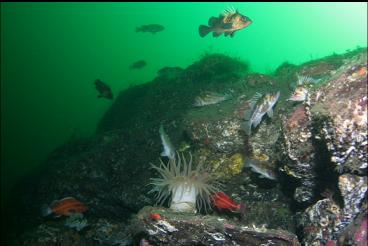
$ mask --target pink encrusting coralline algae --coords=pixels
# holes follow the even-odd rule
[[[362,221],[359,228],[354,235],[354,242],[356,246],[366,246],[368,245],[367,238],[367,225],[368,227],[367,220],[367,215]]]

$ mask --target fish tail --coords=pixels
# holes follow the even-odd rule
[[[41,209],[41,213],[43,217],[45,217],[51,214],[52,212],[51,208],[49,206],[45,205],[43,205]]]
[[[246,122],[242,122],[240,126],[242,130],[243,129],[246,134],[246,135],[250,136],[251,134],[251,122],[249,121],[244,121]]]
[[[233,96],[231,92],[230,91],[224,94],[225,101],[226,100],[231,99]]]
[[[159,134],[163,136],[165,133],[162,122],[160,125],[159,132]]]
[[[246,110],[244,113],[244,121],[245,122],[241,123],[241,127],[248,136],[252,135],[251,134],[251,129],[252,123],[251,119],[253,111],[253,108],[255,107],[251,107],[251,109]]]
[[[212,29],[213,28],[204,25],[200,25],[199,28],[199,33],[201,37],[205,37]]]
[[[250,162],[249,158],[248,160],[247,158],[244,162],[243,168],[245,168],[243,169],[251,167]]]

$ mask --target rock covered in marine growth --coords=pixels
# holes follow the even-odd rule
[[[350,240],[354,241],[353,236],[350,231],[354,230],[354,233],[360,230],[362,230],[355,224],[364,223],[362,216],[366,216],[366,201],[364,202],[367,189],[367,177],[360,177],[349,174],[344,174],[339,177],[339,188],[344,201],[343,202],[343,207],[337,204],[331,197],[318,201],[313,205],[309,207],[303,212],[298,214],[298,223],[303,229],[303,242],[312,245],[327,245],[327,242],[332,241],[346,242]],[[358,237],[357,241],[362,241],[362,239]],[[358,233],[365,233],[361,231]],[[348,245],[342,243],[341,245]]]
[[[367,69],[367,53],[365,52],[345,61],[345,64],[335,71],[328,81],[328,83],[315,92],[315,95],[311,97],[311,111],[315,122],[319,122],[318,131],[318,137],[323,138],[331,155],[331,161],[339,173],[348,172],[358,174],[362,174],[366,173],[367,167]]]
[[[226,110],[226,107],[229,108],[233,107],[233,102],[230,100],[221,103],[221,105],[212,105],[192,110],[185,116],[184,121],[185,130],[192,141],[201,147],[207,148],[214,152],[218,152],[230,154],[241,150],[243,145],[244,140],[239,132],[240,128],[240,120],[235,117]]]
[[[294,196],[296,202],[313,201],[315,196],[313,192],[316,186],[317,175],[314,171],[322,165],[334,165],[337,172],[348,172],[362,174],[366,172],[367,164],[366,156],[367,148],[367,76],[366,68],[367,64],[366,51],[348,57],[340,63],[334,58],[334,63],[327,65],[324,61],[319,68],[315,62],[309,64],[314,67],[308,67],[308,64],[303,65],[301,73],[311,76],[319,75],[319,78],[323,78],[321,83],[316,85],[314,89],[309,91],[309,95],[305,101],[291,110],[287,116],[283,118],[283,133],[284,141],[283,151],[289,160],[286,164],[286,174],[298,180],[300,184],[296,189]],[[321,164],[318,158],[327,154],[331,156],[327,163]],[[330,153],[321,153],[325,149]]]
[[[367,244],[368,236],[367,232],[368,224],[367,210],[365,209],[363,212],[358,215],[354,221],[339,234],[336,241],[337,241],[339,245],[347,245],[366,246]]]
[[[123,221],[145,205],[154,204],[153,195],[148,193],[150,187],[146,186],[151,178],[157,175],[150,167],[150,163],[158,163],[162,149],[162,145],[159,133],[160,124],[164,126],[173,143],[179,151],[181,141],[187,140],[183,135],[183,117],[189,108],[193,108],[193,101],[200,91],[206,91],[218,86],[226,91],[228,82],[236,79],[247,72],[247,65],[238,60],[223,55],[216,54],[205,56],[199,61],[183,70],[179,68],[167,68],[160,71],[159,76],[149,83],[132,87],[119,93],[111,107],[107,111],[99,123],[96,135],[88,139],[72,139],[53,152],[41,167],[30,179],[20,183],[12,199],[9,211],[11,220],[7,225],[19,233],[26,227],[38,226],[46,221],[39,212],[42,205],[68,196],[72,196],[83,202],[90,208],[86,216],[89,222],[91,218],[118,218]]]
[[[102,218],[88,221],[88,224],[82,228],[77,226],[70,226],[70,218],[62,218],[58,220],[45,222],[30,230],[15,240],[13,245],[43,246],[56,245],[133,245],[133,240],[131,236],[131,229],[124,223],[114,220],[110,220]],[[76,225],[74,221],[72,225]]]
[[[244,245],[276,244],[281,245],[297,245],[296,236],[276,228],[293,228],[291,214],[279,188],[293,189],[293,199],[310,207],[298,208],[305,219],[302,225],[306,243],[325,243],[339,239],[335,231],[344,230],[356,220],[362,208],[366,187],[364,176],[367,166],[365,156],[367,151],[366,126],[367,99],[366,94],[366,50],[320,60],[298,66],[285,64],[276,71],[275,75],[265,76],[261,75],[245,76],[248,65],[222,55],[208,55],[183,71],[167,69],[150,83],[133,87],[121,92],[98,126],[98,135],[86,140],[69,142],[52,154],[33,181],[21,183],[22,187],[16,194],[13,216],[16,229],[23,224],[40,230],[44,235],[34,234],[40,239],[49,232],[58,235],[56,231],[47,227],[49,222],[38,213],[41,205],[66,196],[74,196],[91,208],[85,216],[88,221],[69,221],[67,230],[73,230],[73,237],[79,237],[93,227],[92,234],[98,233],[94,241],[110,244],[124,239],[109,234],[119,235],[111,219],[127,222],[128,218],[144,206],[155,204],[152,195],[147,193],[150,178],[157,177],[157,173],[149,169],[149,163],[157,163],[162,151],[159,129],[161,123],[176,149],[182,151],[189,148],[193,155],[209,169],[209,174],[224,183],[224,192],[239,203],[244,201],[247,209],[240,221],[247,224],[239,225],[225,220],[225,213],[217,211],[222,217],[166,215],[164,210],[153,211],[161,214],[162,220],[154,220],[140,211],[137,224],[141,230],[135,234],[136,242],[174,245],[195,242],[206,244],[230,244],[234,241]],[[282,92],[273,118],[265,117],[259,126],[253,129],[251,136],[246,136],[240,127],[245,112],[250,106],[250,100],[256,92],[267,93],[273,90]],[[280,179],[270,184],[253,178],[254,170],[243,171],[244,160],[256,156],[269,160],[281,176],[288,177],[296,182]],[[294,82],[298,74],[322,79],[320,84],[315,85],[307,101],[302,103],[285,102],[289,92],[289,84]],[[193,107],[194,100],[204,91],[231,94],[231,99],[201,107]],[[330,200],[321,200],[318,193],[326,188],[323,177],[332,177],[329,184],[340,190],[342,204]],[[275,230],[252,228],[252,222],[265,224]],[[26,232],[23,243],[32,238]],[[210,222],[219,222],[220,228]],[[336,204],[341,212],[336,212]],[[82,230],[74,232],[74,227]]]
[[[327,242],[335,239],[336,233],[337,228],[342,225],[341,216],[341,208],[332,199],[326,198],[327,199],[320,200],[306,209],[304,212],[298,214],[298,225],[302,228],[303,232],[303,242],[307,245],[326,245]]]
[[[299,105],[286,117],[283,120],[283,127],[284,149],[289,160],[283,167],[287,175],[289,175],[293,178],[298,180],[300,185],[295,189],[294,198],[298,203],[312,203],[314,196],[314,192],[316,185],[316,174],[315,170],[316,166],[315,155],[315,151],[312,139],[311,124],[309,108],[307,105]]]
[[[287,245],[294,246],[299,245],[297,238],[294,234],[281,230],[268,229],[264,227],[259,227],[255,225],[251,226],[245,226],[239,223],[219,217],[208,215],[206,216],[182,213],[180,214],[174,213],[164,208],[144,207],[137,215],[132,224],[136,230],[134,233],[135,240],[139,242],[143,240],[151,245],[242,245],[257,246],[265,244],[274,245]],[[160,213],[160,219],[152,219],[152,213]]]
[[[363,201],[366,196],[367,188],[367,177],[362,177],[350,174],[344,174],[339,177],[339,181],[338,185],[342,196],[343,197],[344,207],[342,211],[342,221],[349,223],[356,217],[356,215],[362,211],[362,205]]]
[[[309,245],[334,245],[342,240],[342,233],[350,228],[359,215],[364,209],[364,199],[366,198],[367,180],[365,176],[367,168],[367,54],[366,50],[349,54],[339,61],[335,56],[331,65],[323,61],[319,67],[317,62],[304,64],[298,73],[315,78],[320,78],[319,82],[310,89],[306,100],[294,106],[283,118],[283,142],[282,149],[285,156],[279,160],[285,162],[281,168],[284,173],[291,179],[295,180],[294,199],[300,203],[306,199],[310,206],[300,213],[298,222],[303,231],[302,242]],[[326,188],[334,190],[335,195],[320,201],[321,192]]]

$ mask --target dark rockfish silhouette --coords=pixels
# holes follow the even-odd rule
[[[241,14],[233,8],[225,10],[219,17],[211,17],[208,22],[208,26],[202,25],[199,26],[199,33],[201,37],[205,37],[208,33],[213,32],[213,37],[219,37],[222,33],[226,36],[230,35],[230,37],[233,37],[236,31],[243,29],[250,25],[253,22],[249,18]]]
[[[157,33],[158,32],[163,31],[165,29],[164,26],[157,24],[150,24],[148,25],[143,25],[140,27],[136,27],[136,32],[149,32],[153,34]]]
[[[147,64],[144,60],[140,60],[136,62],[131,65],[130,67],[131,71],[133,69],[140,69],[146,66]]]
[[[100,94],[98,97],[99,98],[103,97],[112,100],[113,98],[113,94],[110,87],[105,83],[98,79],[95,82],[95,86],[97,90]]]

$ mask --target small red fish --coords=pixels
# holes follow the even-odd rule
[[[76,199],[72,197],[67,197],[57,201],[53,201],[50,206],[45,205],[42,209],[42,214],[43,216],[47,216],[53,213],[56,217],[59,217],[63,215],[65,216],[69,216],[75,213],[82,213],[88,210],[88,207],[84,204]]]
[[[225,209],[229,210],[233,212],[240,211],[242,214],[244,211],[245,207],[243,203],[239,204],[238,204],[223,192],[218,192],[213,195],[212,200],[215,207],[219,209]]]
[[[160,220],[161,219],[161,215],[158,213],[151,213],[150,216],[151,219],[154,220]]]

